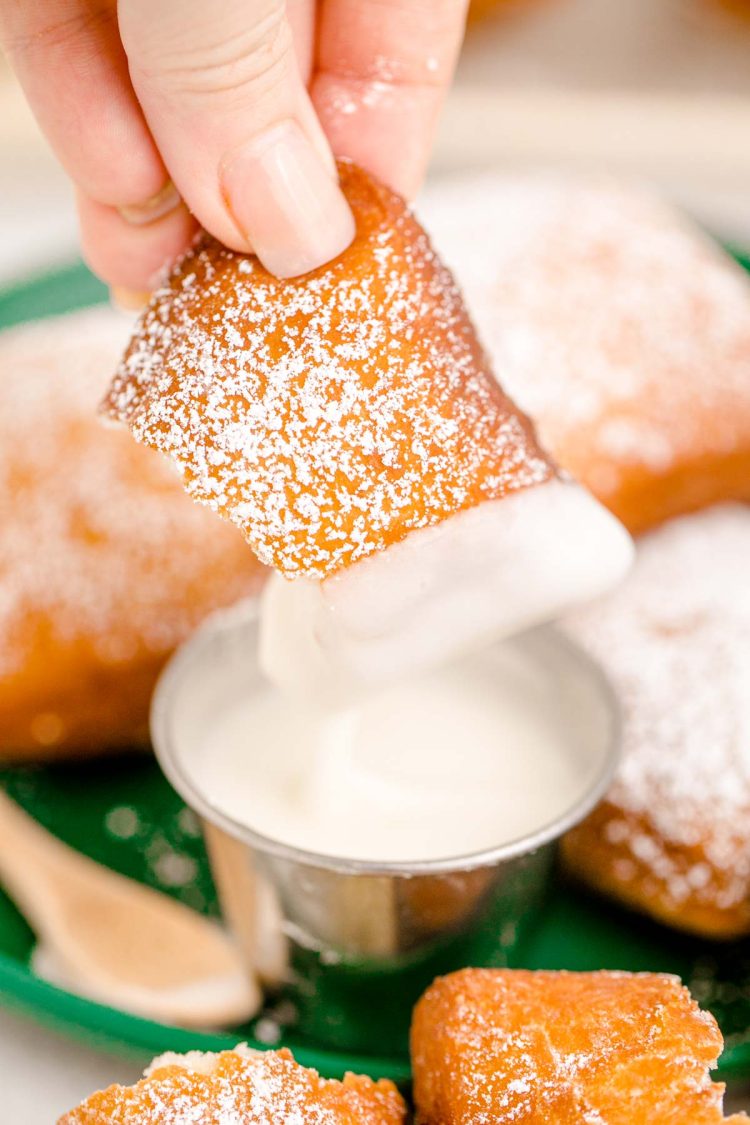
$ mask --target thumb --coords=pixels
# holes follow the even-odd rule
[[[179,192],[204,228],[235,250],[253,250],[270,271],[281,277],[295,276],[315,268],[339,254],[355,235],[352,215],[338,185],[332,156],[299,74],[284,0],[157,0],[120,0],[118,11],[122,39],[128,58],[131,80],[159,151]]]

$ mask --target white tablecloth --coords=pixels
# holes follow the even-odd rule
[[[65,1039],[27,1019],[0,1010],[0,1114],[4,1122],[15,1125],[53,1125],[62,1113],[72,1108],[92,1092],[116,1082],[131,1083],[137,1080],[142,1069],[137,1063],[97,1051]]]

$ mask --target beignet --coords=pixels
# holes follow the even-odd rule
[[[709,937],[731,938],[750,931],[750,507],[728,504],[672,521],[639,541],[634,568],[620,589],[566,622],[574,637],[602,664],[620,697],[623,710],[623,760],[608,796],[562,843],[567,868],[591,885],[660,920]]]
[[[172,467],[97,418],[97,405],[129,332],[129,323],[110,309],[100,308],[15,328],[0,335],[0,759],[48,758],[93,753],[146,741],[149,699],[157,676],[168,655],[210,611],[260,589],[262,570],[238,533],[189,502]]]
[[[739,265],[683,215],[645,191],[612,182],[536,175],[510,177],[488,173],[433,187],[423,201],[424,220],[459,281],[504,388],[536,424],[542,444],[556,460],[618,516],[634,534],[670,518],[723,500],[750,499],[750,279]]]
[[[722,1036],[712,1015],[700,1009],[676,977],[655,974],[542,972],[468,969],[437,980],[417,1004],[412,1027],[412,1060],[418,1125],[617,1125],[713,1125],[726,1120],[738,1123],[749,1119],[743,1114],[724,1119],[722,1108],[724,1085],[712,1083],[709,1073],[722,1050]]]
[[[375,1083],[369,1078],[348,1073],[342,1081],[322,1079],[317,1072],[297,1064],[288,1050],[259,1052],[240,1046],[234,1050],[213,1054],[194,1051],[184,1055],[169,1054],[154,1060],[143,1079],[133,1087],[114,1086],[91,1097],[59,1120],[58,1125],[261,1125],[403,1125],[406,1119],[404,1103],[395,1086],[385,1079]]]
[[[349,163],[340,164],[341,182],[358,224],[354,242],[336,261],[302,278],[279,281],[257,262],[205,239],[184,258],[144,312],[106,401],[107,414],[129,426],[137,440],[167,453],[178,465],[190,494],[238,525],[260,559],[280,571],[263,612],[264,659],[285,674],[269,634],[284,635],[284,656],[313,649],[307,664],[330,663],[342,673],[379,678],[440,661],[481,637],[518,630],[618,581],[631,559],[624,531],[580,488],[557,474],[530,427],[493,378],[456,286],[402,199]]]

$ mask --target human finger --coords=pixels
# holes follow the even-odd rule
[[[415,195],[425,172],[440,109],[453,74],[462,39],[467,7],[467,0],[324,0],[318,37],[318,48],[312,90],[313,101],[335,154],[350,157],[406,197]]]
[[[314,112],[297,65],[291,29],[283,0],[224,0],[208,5],[202,0],[120,0],[120,26],[134,88],[173,181],[201,224],[224,243],[238,250],[253,249],[269,270],[280,276],[295,276],[317,267],[340,253],[354,237],[353,218],[339,187],[328,145]]]

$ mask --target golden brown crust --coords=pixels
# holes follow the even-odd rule
[[[343,1081],[321,1079],[317,1072],[298,1065],[288,1050],[263,1052],[244,1051],[240,1054],[229,1051],[210,1057],[211,1073],[191,1068],[191,1056],[186,1056],[183,1064],[159,1066],[133,1087],[115,1086],[96,1094],[61,1118],[57,1125],[185,1125],[187,1121],[208,1125],[279,1125],[283,1122],[305,1125],[404,1125],[406,1108],[395,1086],[387,1080],[375,1082],[364,1076],[347,1074]]]
[[[549,479],[555,471],[537,444],[529,422],[517,412],[495,382],[455,284],[402,199],[351,164],[340,165],[341,183],[357,222],[354,243],[332,263],[301,278],[281,281],[268,274],[256,259],[236,254],[207,238],[184,258],[144,313],[106,402],[109,417],[128,423],[137,440],[166,452],[177,462],[189,493],[238,525],[260,559],[290,577],[322,578],[454,513]]]
[[[605,800],[578,826],[566,835],[562,842],[563,860],[570,873],[601,893],[675,928],[713,939],[730,940],[750,933],[750,877],[747,881],[747,895],[737,896],[735,872],[724,870],[712,863],[703,844],[688,845],[666,841],[650,817],[634,813]],[[659,855],[670,876],[660,875],[652,860],[654,855]],[[691,873],[697,871],[707,873],[697,885],[691,886]],[[641,841],[634,852],[633,841]]]
[[[85,755],[147,743],[148,706],[155,680],[171,652],[209,612],[258,590],[262,572],[239,535],[190,503],[169,465],[96,417],[97,403],[122,347],[123,325],[111,310],[99,309],[16,329],[3,335],[0,345],[0,760],[49,759]]]
[[[720,438],[709,454],[699,452],[657,472],[638,465],[622,467],[610,484],[605,482],[604,462],[592,464],[582,435],[577,437],[571,434],[551,446],[558,460],[573,476],[590,489],[605,506],[616,515],[633,535],[640,535],[675,517],[699,511],[722,501],[750,501],[750,433],[747,438],[747,448],[724,453],[720,447]],[[600,425],[606,427],[607,419],[603,418]],[[746,407],[750,416],[750,401]]]
[[[750,500],[750,282],[745,271],[683,216],[648,193],[612,182],[547,176],[514,177],[485,175],[436,190],[425,206],[437,243],[455,269],[503,386],[534,421],[543,445],[559,463],[617,515],[633,533],[641,533],[673,517],[722,501]]]
[[[609,1125],[714,1125],[725,1120],[722,1113],[723,1085],[711,1083],[709,1072],[722,1049],[722,1038],[713,1016],[700,1010],[676,978],[650,974],[540,972],[468,969],[437,980],[416,1006],[412,1029],[414,1094],[420,1125],[560,1125],[605,1122]],[[729,1120],[746,1121],[744,1115]]]
[[[747,559],[750,555],[750,506],[727,504],[669,522],[640,540],[634,567],[619,589],[569,619],[566,626],[605,670],[621,701],[623,759],[606,800],[564,838],[562,852],[569,870],[597,890],[673,926],[712,938],[734,938],[750,932],[750,586],[747,579]]]

